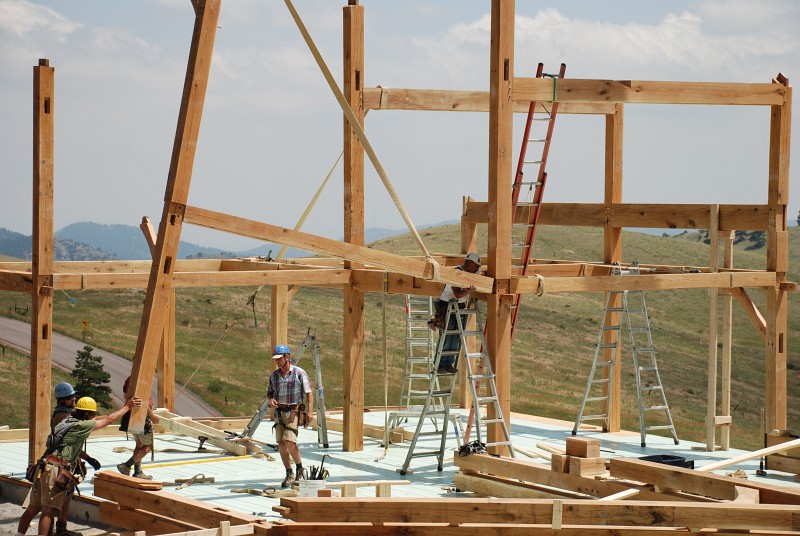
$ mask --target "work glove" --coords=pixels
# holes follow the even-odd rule
[[[93,467],[94,470],[97,471],[101,468],[101,463],[96,459],[92,457],[87,456],[85,459],[86,462]]]

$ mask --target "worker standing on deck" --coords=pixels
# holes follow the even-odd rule
[[[83,397],[76,402],[74,415],[64,421],[73,424],[65,433],[59,445],[45,460],[42,468],[34,479],[32,487],[24,503],[26,510],[21,519],[17,534],[22,536],[27,528],[21,525],[29,512],[33,512],[31,519],[40,508],[42,510],[37,534],[44,536],[48,534],[53,518],[61,509],[66,496],[73,492],[78,482],[75,476],[75,472],[84,443],[93,430],[104,428],[119,419],[133,407],[141,406],[141,399],[137,397],[130,398],[122,408],[108,415],[97,415],[97,404],[92,397]]]
[[[278,368],[270,374],[267,390],[270,408],[274,408],[273,419],[275,423],[274,427],[280,455],[286,470],[286,475],[281,486],[286,488],[292,485],[296,479],[304,478],[302,462],[297,440],[299,425],[307,426],[312,421],[313,407],[313,394],[308,375],[303,369],[292,364],[290,357],[291,351],[287,345],[279,344],[274,349],[272,358]],[[293,458],[297,472],[292,471],[291,462]],[[306,403],[302,404],[305,396]]]

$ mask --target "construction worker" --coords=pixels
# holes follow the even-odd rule
[[[148,480],[152,480],[152,476],[144,473],[141,467],[141,462],[148,453],[152,451],[153,447],[153,424],[158,424],[160,419],[153,413],[153,401],[151,396],[148,404],[147,415],[145,421],[143,433],[132,433],[135,441],[135,447],[132,456],[125,462],[118,464],[117,468],[119,472],[125,475],[129,475],[132,467],[134,470],[133,477]],[[130,381],[130,375],[125,381],[123,385],[123,392],[127,394]],[[124,417],[120,429],[127,432],[127,422]]]
[[[470,292],[475,290],[474,285],[467,288],[455,287],[447,283],[435,306],[440,322],[444,322],[448,303],[454,300],[458,302],[459,308],[463,308],[469,298]],[[454,374],[457,370],[457,353],[460,349],[461,339],[458,334],[446,335],[442,348],[442,352],[454,352],[450,354],[441,356],[437,374]],[[465,257],[464,265],[455,268],[473,274],[479,273],[481,266],[481,258],[476,252],[470,252]],[[457,317],[452,315],[446,330],[457,330]],[[442,337],[442,331],[438,336]]]
[[[82,397],[75,405],[74,415],[66,419],[67,423],[75,423],[64,435],[62,443],[44,460],[44,465],[33,485],[24,503],[26,509],[18,527],[17,536],[23,536],[28,527],[22,523],[27,518],[27,524],[41,510],[38,534],[44,536],[48,534],[53,518],[63,505],[65,496],[71,494],[77,484],[75,473],[84,442],[93,430],[104,428],[119,419],[133,407],[141,406],[141,399],[133,397],[120,409],[108,415],[97,415],[97,404],[92,397]]]
[[[303,369],[292,364],[290,357],[291,351],[287,345],[279,344],[274,349],[272,358],[277,367],[270,375],[267,390],[270,408],[274,408],[273,419],[275,423],[274,427],[280,455],[287,474],[281,484],[283,488],[289,487],[297,480],[304,478],[302,462],[297,440],[299,425],[308,426],[312,420],[313,408],[313,394],[308,375]],[[295,463],[296,472],[292,471],[291,462],[292,458]],[[303,406],[303,396],[307,401]]]
[[[72,415],[76,403],[77,395],[72,385],[67,382],[61,382],[54,387],[54,396],[56,400],[56,406],[51,417],[50,427],[52,433],[56,425]],[[55,528],[55,536],[80,536],[80,533],[66,529],[69,510],[69,504],[72,497],[72,493],[66,495],[58,514],[58,518]],[[40,509],[26,509],[20,520],[18,532],[25,534],[31,522]],[[92,466],[96,472],[101,466],[98,460],[81,451],[80,457]]]

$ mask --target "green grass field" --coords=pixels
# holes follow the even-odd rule
[[[252,415],[263,398],[270,357],[268,287],[255,298],[255,310],[245,304],[255,288],[178,289],[176,311],[176,390],[185,383],[228,416]],[[512,352],[512,410],[574,421],[590,368],[603,309],[602,293],[526,296],[518,320]],[[680,438],[704,442],[708,333],[708,295],[706,290],[650,291],[647,298],[660,372]],[[89,326],[87,342],[130,359],[134,352],[145,294],[140,290],[74,292],[75,305],[62,293],[55,294],[54,326],[57,331],[81,339],[83,319]],[[289,343],[294,349],[311,327],[321,346],[326,405],[330,408],[342,405],[342,291],[335,289],[303,288],[294,296],[289,313]],[[764,404],[764,343],[739,306],[734,302],[733,359],[733,446],[757,449],[760,411]],[[695,240],[625,233],[623,261],[638,261],[644,264],[708,265],[708,246]],[[602,260],[602,232],[591,228],[556,228],[541,226],[537,236],[534,255],[540,258]],[[384,405],[382,294],[370,292],[366,297],[365,405]],[[387,331],[385,335],[389,357],[389,404],[398,404],[405,348],[405,316],[402,295],[386,296]],[[623,346],[623,427],[638,431],[634,380],[629,351]],[[28,369],[23,356],[9,363],[8,351],[1,359],[20,390],[0,390],[0,407],[10,407],[9,400],[25,399]],[[422,237],[431,252],[454,253],[458,250],[458,225],[424,229]],[[790,298],[789,368],[800,369],[797,301]],[[372,248],[403,254],[420,254],[409,235],[377,241]],[[791,428],[799,428],[800,381],[790,372],[788,396]],[[764,269],[764,252],[735,251],[735,267]],[[14,312],[14,304],[29,303],[29,297],[0,291],[0,310],[4,315],[27,319]],[[799,228],[791,228],[790,280],[797,281]],[[0,412],[0,423],[25,423],[26,412]],[[764,293],[753,289],[751,296],[764,312]],[[485,229],[479,239],[481,251],[486,251]],[[308,356],[299,364],[311,370]]]

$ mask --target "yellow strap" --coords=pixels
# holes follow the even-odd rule
[[[287,7],[304,39],[322,72],[330,88],[338,102],[348,122],[362,145],[370,160],[411,233],[425,257],[432,258],[421,239],[391,182],[353,111],[348,103],[307,30],[290,0],[284,0]]]

